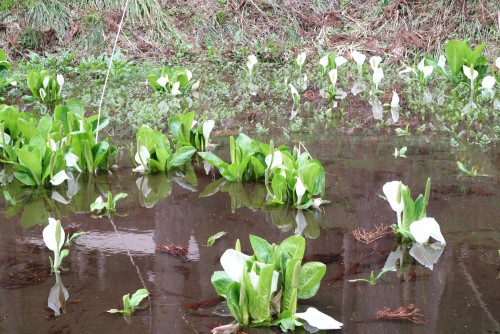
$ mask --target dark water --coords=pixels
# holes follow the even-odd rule
[[[0,333],[208,333],[212,325],[228,323],[233,319],[212,314],[213,307],[188,311],[185,306],[217,297],[209,279],[215,270],[221,270],[218,257],[240,237],[243,252],[250,253],[248,234],[252,233],[277,243],[296,232],[307,236],[306,256],[327,262],[327,273],[315,298],[298,302],[305,306],[313,306],[344,323],[343,333],[500,333],[500,231],[499,152],[485,153],[472,149],[454,151],[434,138],[392,139],[381,137],[340,137],[336,138],[306,140],[306,146],[312,155],[322,162],[327,173],[326,198],[333,202],[322,211],[306,213],[307,226],[297,226],[294,212],[290,210],[262,211],[266,190],[260,185],[247,185],[243,188],[228,184],[222,185],[216,193],[205,188],[212,183],[212,177],[204,175],[202,169],[197,169],[197,180],[191,185],[171,177],[151,176],[137,180],[127,159],[113,175],[103,174],[91,179],[83,175],[79,180],[80,190],[67,205],[50,199],[54,194],[39,194],[32,198],[25,189],[8,189],[19,199],[25,199],[24,205],[4,207],[0,228]],[[372,270],[378,274],[394,247],[392,234],[367,245],[356,240],[351,233],[354,228],[372,229],[377,224],[393,224],[396,215],[379,195],[385,181],[400,180],[411,188],[413,196],[423,193],[427,176],[432,178],[432,191],[427,213],[438,220],[447,244],[433,271],[416,263],[408,264],[397,273],[391,272],[384,276],[385,282],[373,286],[348,282],[349,278],[367,278]],[[61,273],[61,280],[69,294],[65,313],[56,317],[46,302],[57,278],[47,275],[49,251],[43,245],[41,223],[49,216],[60,218],[64,227],[76,225],[87,234],[77,240],[86,247],[73,247],[63,263],[69,270]],[[128,254],[128,249],[138,267],[151,294],[151,308],[136,312],[130,325],[120,316],[107,314],[106,310],[120,306],[122,296],[143,287]],[[118,214],[114,218],[118,236],[107,218],[92,218],[87,209],[98,195],[108,192],[125,192],[130,195],[118,204]],[[410,304],[417,306],[427,324],[416,324],[406,321],[375,320],[374,314],[385,306],[393,309]],[[189,261],[165,253],[155,252],[155,245],[169,243],[190,246]],[[476,165],[478,171],[492,177],[457,177],[456,160]],[[229,232],[211,248],[202,246],[210,236],[220,231]],[[408,146],[408,159],[391,157],[395,147]],[[271,329],[245,329],[245,332],[276,333]],[[61,188],[58,193],[67,200],[66,189]],[[222,142],[219,151],[227,151],[227,142]],[[294,145],[283,140],[279,143]]]

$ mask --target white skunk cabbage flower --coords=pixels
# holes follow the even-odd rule
[[[468,67],[465,65],[463,65],[463,71],[464,73],[470,81],[474,81],[477,77],[478,76],[478,72],[472,67]]]
[[[207,146],[209,142],[209,138],[212,130],[214,128],[215,122],[214,120],[208,120],[203,123],[203,134],[205,141],[205,147]]]
[[[249,55],[247,60],[246,65],[250,73],[252,73],[253,69],[253,68],[258,62],[258,61],[255,55]]]
[[[495,66],[500,70],[500,57],[497,57],[495,62]]]
[[[282,165],[283,164],[283,160],[281,151],[277,150],[271,155],[270,153],[265,159],[265,162],[268,167],[267,169],[269,170],[273,170],[273,169],[278,167]],[[272,159],[272,164],[271,162]]]
[[[433,67],[431,66],[425,66],[425,58],[421,60],[417,67],[419,71],[423,73],[424,79],[426,79],[431,75],[433,71]]]
[[[381,120],[383,117],[383,107],[381,101],[377,98],[376,97],[370,101],[370,103],[372,106],[372,113],[374,118],[378,120]]]
[[[383,189],[384,194],[386,197],[391,207],[397,214],[398,223],[398,227],[401,227],[401,215],[404,209],[404,203],[401,195],[401,191],[406,189],[406,186],[399,181],[392,181],[384,184]]]
[[[335,69],[330,70],[328,74],[330,79],[332,83],[332,85],[336,85],[336,84],[338,77],[338,73],[337,68],[333,68]]]
[[[192,72],[189,70],[187,69],[185,70],[188,81],[190,81],[192,77]]]
[[[378,67],[373,70],[373,81],[375,85],[376,89],[378,89],[378,86],[383,78],[384,78],[384,74],[382,68],[378,68]]]
[[[344,325],[331,317],[319,311],[315,308],[310,307],[303,313],[296,313],[295,315],[299,318],[305,320],[309,325],[319,329],[320,330],[325,330],[340,329]]]
[[[306,57],[306,52],[303,52],[301,53],[297,56],[296,61],[298,65],[298,66],[302,68],[303,64],[305,63]]]
[[[379,68],[379,64],[381,63],[382,59],[380,56],[372,56],[369,61],[370,67],[371,65],[372,70],[376,70],[374,69]]]
[[[40,96],[43,102],[44,98],[45,100],[46,94],[46,93],[44,89],[42,88],[40,88],[39,93]]]
[[[69,177],[63,169],[53,176],[53,177],[50,181],[51,184],[55,186],[59,185],[65,181],[65,180],[69,180]]]
[[[489,75],[489,76],[484,77],[482,81],[482,88],[485,89],[491,89],[495,86],[496,82],[495,78],[494,77]]]
[[[59,86],[59,94],[62,90],[62,86],[63,87],[65,80],[64,82],[64,77],[60,74],[59,73],[56,77],[57,82]]]
[[[42,233],[44,242],[48,249],[54,252],[54,263],[53,261],[54,271],[58,272],[57,267],[59,263],[59,255],[65,241],[65,234],[64,230],[61,225],[60,221],[52,218],[48,218],[49,223],[44,229]]]
[[[295,193],[296,191],[297,197],[297,206],[300,206],[301,204],[302,198],[306,191],[306,189],[300,178],[301,177],[296,176]]]
[[[191,90],[194,91],[198,90],[200,86],[200,80],[198,80],[192,85]]]
[[[344,64],[348,62],[346,58],[342,56],[339,56],[335,58],[335,61],[336,67],[339,67]]]
[[[329,61],[328,60],[329,55],[328,54],[324,56],[320,59],[319,63],[323,68],[326,72],[326,70],[328,66]]]
[[[172,87],[171,94],[175,96],[176,95],[180,95],[181,93],[179,89],[180,85],[180,82],[175,82]]]
[[[359,70],[363,64],[364,63],[366,59],[366,55],[365,55],[361,53],[356,50],[354,50],[351,54],[352,57],[356,63],[358,67]]]
[[[391,114],[393,122],[397,122],[399,118],[399,106],[400,100],[398,95],[394,90],[393,93],[391,103]]]
[[[138,165],[137,167],[133,169],[133,172],[143,173],[147,171],[149,171],[149,167],[147,161],[150,157],[150,153],[146,147],[145,146],[141,146],[139,150],[135,155],[135,161]]]
[[[444,71],[445,70],[446,60],[445,56],[444,55],[440,55],[440,57],[439,57],[437,65]]]
[[[439,224],[437,222],[434,218],[425,217],[418,221],[413,222],[410,226],[410,231],[413,236],[418,243],[423,244],[427,243],[431,237],[438,241],[442,244],[446,244],[445,240],[440,230]]]
[[[169,82],[168,75],[166,76],[161,76],[161,77],[157,79],[157,82],[160,86],[165,87],[168,82]]]
[[[227,249],[220,258],[220,262],[224,270],[232,280],[236,282],[241,283],[243,279],[243,271],[245,267],[245,264],[249,256],[243,253],[237,251],[233,249]]]
[[[49,84],[50,78],[48,75],[43,81],[43,87],[46,88],[47,88]]]

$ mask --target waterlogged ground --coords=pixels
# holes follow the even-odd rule
[[[296,232],[307,236],[306,259],[327,262],[327,272],[318,294],[314,298],[301,302],[301,306],[313,306],[344,323],[343,333],[500,333],[500,234],[499,193],[500,155],[498,151],[485,153],[471,149],[451,151],[446,140],[427,137],[410,138],[362,137],[330,137],[322,139],[305,139],[305,144],[311,154],[322,162],[327,173],[326,198],[333,202],[321,211],[305,213],[306,224],[295,220],[296,212],[289,210],[263,210],[266,189],[259,185],[239,186],[213,182],[197,167],[197,180],[192,179],[190,184],[174,177],[154,176],[139,178],[131,173],[131,164],[125,156],[118,171],[111,175],[103,174],[91,179],[82,175],[78,181],[79,189],[59,188],[57,193],[40,193],[31,198],[26,189],[20,190],[12,186],[9,191],[25,202],[15,206],[4,206],[0,226],[0,333],[208,333],[214,325],[228,323],[233,319],[219,316],[225,312],[218,304],[209,279],[213,272],[221,269],[218,257],[240,237],[243,252],[250,252],[248,234],[252,233],[277,243]],[[379,195],[385,181],[401,180],[413,190],[413,197],[423,192],[427,176],[432,178],[432,193],[427,213],[439,222],[447,244],[433,271],[415,262],[407,253],[403,258],[404,265],[399,271],[386,274],[383,282],[373,286],[348,282],[349,279],[367,278],[372,270],[378,273],[395,247],[393,234],[367,245],[358,241],[352,236],[352,230],[359,227],[369,230],[380,224],[392,224],[397,216]],[[64,313],[56,317],[46,303],[57,278],[48,274],[48,256],[52,255],[43,245],[41,224],[49,216],[61,218],[64,227],[76,226],[87,234],[77,240],[85,247],[72,246],[69,256],[63,262],[67,269],[59,278],[69,295]],[[135,313],[129,325],[120,315],[107,314],[106,310],[120,306],[122,296],[143,287],[138,272],[151,294],[151,307]],[[130,196],[118,203],[118,214],[114,219],[118,234],[107,218],[92,218],[87,211],[91,202],[109,190],[114,193],[125,192]],[[416,324],[408,321],[375,319],[375,313],[386,306],[392,310],[411,303],[417,307],[425,324]],[[491,177],[458,177],[457,159]],[[184,259],[161,251],[161,246],[172,243],[188,247]],[[209,237],[220,231],[228,231],[211,249],[203,246]],[[395,147],[408,146],[407,159],[392,156]],[[267,329],[243,329],[250,333],[274,333],[279,331]],[[227,141],[222,138],[218,153],[228,151]],[[278,140],[279,144],[294,145],[286,140]]]

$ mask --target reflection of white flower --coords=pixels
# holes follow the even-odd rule
[[[372,106],[372,113],[374,118],[378,120],[381,120],[383,117],[383,107],[381,101],[377,98],[375,98],[371,100],[370,103]]]
[[[393,122],[397,122],[399,118],[399,104],[400,100],[398,95],[394,90],[391,102],[391,114]]]
[[[398,223],[398,227],[401,227],[401,214],[404,209],[404,203],[402,199],[401,192],[407,188],[399,181],[392,181],[384,184],[383,189],[384,194],[386,197],[391,207],[397,214]]]
[[[208,145],[209,141],[209,137],[212,130],[215,124],[215,121],[213,120],[208,120],[203,123],[203,134],[205,141],[205,147]]]
[[[431,237],[443,244],[446,244],[445,240],[440,230],[439,223],[438,225],[437,221],[433,218],[426,217],[418,221],[413,222],[410,226],[410,231],[413,236],[418,243],[423,244],[427,243]]]
[[[306,321],[309,325],[321,330],[340,329],[344,325],[331,317],[321,312],[314,308],[310,307],[303,313],[296,313],[295,316]]]

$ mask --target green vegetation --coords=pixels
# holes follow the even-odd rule
[[[145,289],[138,289],[132,296],[131,298],[129,294],[124,295],[122,299],[123,309],[111,309],[106,312],[111,313],[122,313],[126,321],[130,323],[130,317],[136,310],[140,308],[140,305],[143,300],[149,296],[149,292]]]

